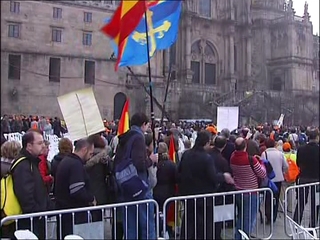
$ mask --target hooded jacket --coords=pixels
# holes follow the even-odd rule
[[[90,160],[86,162],[85,167],[86,170],[89,176],[90,188],[92,189],[90,189],[92,193],[95,197],[98,205],[101,205],[109,203],[108,199],[112,197],[108,195],[108,186],[106,182],[106,179],[111,170],[110,167],[111,169],[110,161],[112,161],[109,155],[111,151],[111,147],[108,147],[105,149],[94,148],[94,154],[95,154]]]

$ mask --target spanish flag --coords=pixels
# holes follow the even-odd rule
[[[174,228],[175,224],[175,202],[171,202],[173,203],[170,203],[168,207],[169,207],[167,217],[167,223],[170,227]],[[176,163],[176,158],[175,143],[174,136],[175,135],[171,134],[169,145],[169,156],[170,160]],[[176,193],[177,191],[177,186],[176,188]]]
[[[117,135],[120,135],[128,131],[129,129],[129,99],[127,99],[124,105],[121,116],[120,121],[119,119],[118,130]]]
[[[170,160],[172,160],[175,164],[176,162],[176,156],[175,145],[174,138],[173,134],[171,134],[169,146],[169,156]]]
[[[109,23],[104,26],[101,31],[108,36],[115,42],[118,47],[118,56],[115,68],[116,71],[118,69],[118,65],[121,59],[123,52],[124,48],[125,48],[128,36],[134,31],[140,22],[147,8],[158,4],[158,0],[149,1],[143,0],[122,0]]]

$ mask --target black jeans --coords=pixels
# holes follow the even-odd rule
[[[274,204],[273,211],[273,222],[275,222],[277,218],[279,204],[279,200],[280,196],[282,182],[274,182],[274,183],[278,189],[278,192],[276,192],[273,194],[274,202],[271,198],[271,196],[270,192],[267,192],[266,194],[265,211],[266,218],[268,222],[271,222],[271,203]]]
[[[314,228],[314,227],[318,226],[317,221],[319,214],[320,207],[315,205],[315,201],[316,195],[320,193],[316,193],[316,187],[319,187],[315,185],[314,186],[301,188],[297,189],[297,197],[298,199],[296,207],[294,212],[294,216],[293,220],[299,224],[301,224],[301,223],[303,216],[304,208],[308,201],[309,193],[310,190],[311,192],[311,216],[310,227]],[[310,183],[310,181],[304,179],[300,179],[299,185],[300,184]]]
[[[1,226],[1,234],[0,236],[2,240],[4,238],[15,239],[14,235],[15,229],[16,231],[15,223],[11,223],[11,224],[5,226]]]
[[[187,205],[184,206],[185,211],[182,218],[181,230],[180,235],[180,239],[214,239],[213,233],[215,229],[214,228],[215,223],[213,217],[213,202],[212,198],[207,198],[205,204],[203,199],[198,199],[196,202],[192,199],[187,200]]]

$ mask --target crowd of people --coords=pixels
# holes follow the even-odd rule
[[[264,218],[267,222],[276,221],[281,187],[294,183],[285,181],[284,175],[288,172],[288,159],[293,160],[301,170],[297,179],[301,183],[319,182],[319,131],[315,128],[286,128],[265,124],[254,128],[224,129],[219,132],[215,125],[202,122],[192,123],[185,122],[165,124],[157,123],[156,137],[152,135],[150,121],[144,113],[136,113],[131,118],[129,131],[117,137],[116,122],[106,123],[106,131],[73,142],[66,138],[61,138],[59,142],[59,152],[50,163],[47,159],[49,144],[43,137],[48,121],[53,127],[53,133],[60,137],[64,130],[58,117],[52,121],[47,119],[19,118],[10,121],[6,115],[2,120],[3,133],[15,131],[16,122],[21,120],[23,128],[19,129],[26,132],[22,137],[22,146],[16,141],[1,141],[1,178],[7,174],[13,162],[22,156],[26,159],[20,162],[13,171],[14,191],[24,214],[59,209],[66,209],[140,200],[154,199],[160,205],[160,211],[167,211],[162,208],[166,199],[178,195],[182,196],[242,190],[250,190],[259,188],[261,179],[266,179],[268,172],[262,160],[267,159],[272,165],[275,175],[272,181],[279,191],[274,193],[275,203],[272,215],[270,205],[271,201],[267,201]],[[210,200],[188,201],[184,211],[187,217],[182,217],[180,239],[214,239],[221,239],[222,222],[213,223],[213,207],[219,203],[219,198],[214,201]],[[117,212],[117,221],[113,222],[112,239],[149,239],[156,239],[154,212],[154,206],[150,203],[147,207],[139,207],[138,213],[135,206],[127,206],[125,215],[119,208]],[[241,229],[250,236],[257,223],[258,201],[258,194],[245,194],[234,198],[239,213],[236,223],[235,239],[242,239],[237,229]],[[62,232],[62,238],[73,232],[72,214],[62,214],[61,227],[57,229],[57,238]],[[45,235],[45,218],[35,218],[32,223],[34,233],[42,240]],[[2,227],[2,237],[13,237],[15,223]],[[305,202],[301,202],[294,214],[295,222],[301,222]],[[76,213],[74,224],[87,223],[87,213]],[[174,137],[175,158],[170,160],[169,150],[171,137]],[[92,211],[92,221],[101,221],[104,214],[100,211]],[[19,220],[19,229],[30,229],[30,220]],[[171,237],[176,230],[168,226],[168,233]],[[122,182],[124,173],[131,177]],[[312,225],[316,226],[316,220],[312,219]],[[155,150],[153,139],[157,142]]]
[[[47,135],[54,134],[60,138],[64,132],[68,132],[64,121],[59,119],[58,117],[50,118],[44,116],[38,117],[40,116],[34,116],[30,115],[29,117],[22,115],[10,115],[4,114],[1,118],[1,134],[16,133],[20,133],[28,131],[28,129],[37,129],[47,134]]]

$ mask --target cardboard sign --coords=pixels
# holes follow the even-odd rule
[[[105,129],[100,113],[92,88],[85,88],[87,89],[78,90],[59,97],[58,96],[58,101],[64,120],[66,123],[70,137],[74,141],[87,137],[90,135],[98,133],[104,131]]]
[[[238,128],[239,120],[239,107],[218,107],[217,110],[217,129],[219,132],[223,129],[226,128],[230,130],[231,131]]]

